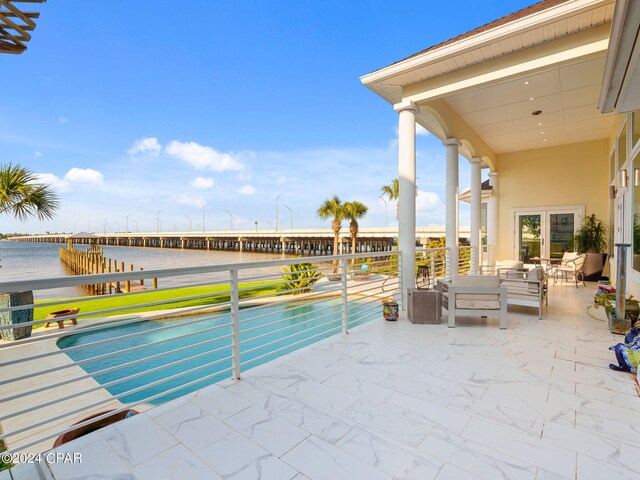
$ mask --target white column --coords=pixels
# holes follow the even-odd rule
[[[450,253],[450,269],[449,273],[451,278],[458,273],[458,183],[459,172],[458,157],[458,148],[460,144],[458,140],[454,138],[449,138],[442,143],[446,146],[446,196],[445,200],[446,212],[446,223],[445,227],[446,245]]]
[[[490,256],[492,265],[495,265],[498,253],[498,197],[499,193],[498,184],[498,172],[489,172],[489,183],[492,188],[491,196],[487,203],[487,242],[491,249]]]
[[[394,106],[399,115],[398,145],[399,187],[399,249],[402,253],[402,279],[404,288],[402,292],[402,308],[406,309],[407,289],[415,287],[415,250],[416,228],[416,170],[415,137],[416,133],[415,118],[420,109],[411,101],[405,101]]]
[[[470,161],[471,165],[470,214],[470,241],[472,249],[471,262],[471,274],[479,274],[479,261],[481,252],[480,250],[481,246],[480,242],[481,218],[481,162],[480,158],[472,158]]]

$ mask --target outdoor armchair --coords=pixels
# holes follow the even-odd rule
[[[571,276],[574,281],[577,289],[579,281],[581,281],[585,287],[584,276],[582,271],[586,257],[586,254],[579,254],[575,252],[565,252],[559,265],[554,266],[551,268],[551,272],[554,278],[554,285],[559,277],[566,279]]]
[[[498,276],[491,276],[457,275],[453,277],[453,282],[438,280],[437,288],[441,295],[441,303],[448,312],[448,327],[454,328],[456,315],[498,316],[501,329],[507,329],[507,287],[500,287],[500,280]]]
[[[548,304],[548,277],[543,267],[538,266],[528,271],[516,271],[510,270],[504,271],[500,271],[500,284],[507,288],[507,304],[512,305],[529,306],[538,308],[539,319],[541,319],[542,313],[542,306]]]

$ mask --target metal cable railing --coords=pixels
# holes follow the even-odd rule
[[[181,286],[66,299],[56,299],[11,305],[0,310],[5,317],[24,317],[30,321],[0,326],[0,334],[7,337],[21,329],[33,330],[30,336],[0,343],[0,439],[11,452],[46,451],[58,436],[128,409],[142,410],[228,377],[240,378],[243,371],[339,332],[345,332],[381,314],[381,298],[390,296],[399,300],[401,254],[397,252],[376,252],[352,255],[297,258],[246,263],[99,274],[68,277],[0,282],[0,293],[37,291],[44,299],[49,289],[155,278],[159,280],[181,278]],[[77,319],[79,324],[59,329],[42,328],[47,311],[71,308],[81,309],[50,320],[54,322]],[[214,272],[218,277],[202,281]]]

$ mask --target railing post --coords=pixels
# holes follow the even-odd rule
[[[400,295],[399,297],[400,308],[405,311],[406,301],[406,294],[404,286],[404,281],[402,273],[403,267],[403,263],[402,252],[398,250],[397,255],[398,274]]]
[[[232,357],[233,377],[237,380],[241,380],[240,353],[239,313],[239,291],[238,272],[235,268],[230,271],[230,283],[231,291],[230,295],[231,305],[232,333]]]
[[[451,254],[450,249],[448,246],[445,250],[445,279],[450,280],[452,280],[451,273],[452,273],[451,266]]]
[[[471,245],[470,250],[470,273],[473,275],[478,275],[480,272],[478,257],[478,253],[476,247]]]
[[[430,288],[435,285],[436,280],[435,259],[435,252],[431,250],[430,255],[431,259],[430,260],[430,272],[429,283],[428,287]]]
[[[347,274],[347,259],[341,259],[340,262],[341,266],[342,296],[342,327],[343,333],[348,334],[348,292],[347,283],[348,279]]]

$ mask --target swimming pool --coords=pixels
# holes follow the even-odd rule
[[[79,365],[110,393],[124,403],[137,402],[153,397],[148,403],[160,404],[221,380],[230,377],[231,360],[226,358],[231,356],[230,338],[231,328],[227,326],[210,331],[201,331],[231,323],[230,311],[214,314],[157,320],[115,326],[91,332],[73,334],[58,341],[58,345],[73,361],[88,361]],[[319,302],[299,302],[283,305],[263,306],[256,310],[248,308],[240,310],[241,362],[244,370],[261,364],[339,332],[342,325],[342,303],[338,298]],[[350,328],[380,316],[380,310],[351,301],[348,307]],[[91,358],[131,348],[137,346],[141,348],[92,361]],[[157,358],[143,359],[191,345],[195,346]],[[110,368],[139,360],[140,363],[106,372]],[[112,338],[113,341],[82,347],[94,342]],[[167,365],[196,355],[200,356],[175,365]],[[130,338],[115,338],[134,333],[142,333]],[[119,382],[121,378],[139,375],[134,378]],[[204,367],[196,371],[180,375],[197,367]],[[180,387],[191,382],[195,384],[180,389]],[[164,367],[156,371],[145,373],[158,367]],[[206,340],[207,345],[195,345]],[[203,366],[214,362],[218,362],[213,366]],[[183,338],[176,338],[187,334],[193,334]],[[179,378],[167,379],[180,374]],[[283,320],[274,325],[269,325],[279,320]],[[170,325],[171,329],[162,329]]]

